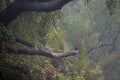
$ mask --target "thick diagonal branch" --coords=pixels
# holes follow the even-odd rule
[[[0,12],[0,22],[4,23],[5,26],[6,24],[6,26],[19,15],[24,12],[29,11],[46,12],[49,12],[61,9],[64,5],[71,1],[72,0],[53,0],[49,2],[43,3],[35,3],[28,0],[14,0],[13,2]]]
[[[52,1],[44,3],[34,3],[29,1],[25,1],[22,6],[22,9],[25,11],[31,11],[44,12],[49,12],[61,9],[64,5],[71,1],[72,0],[52,0]]]

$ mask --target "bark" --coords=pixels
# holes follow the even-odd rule
[[[31,42],[24,39],[18,36],[14,35],[10,37],[14,38],[13,39],[13,41],[18,42],[29,47],[34,48],[34,46]]]
[[[22,49],[14,47],[10,47],[12,46],[8,47],[7,46],[8,53],[20,54],[29,55],[41,55],[46,57],[55,58],[60,58],[72,56],[79,54],[79,51],[75,50],[77,51],[72,51],[65,53],[53,53],[42,50],[28,49]]]
[[[7,26],[9,23],[22,13],[25,12],[30,11],[45,12],[49,12],[61,9],[64,5],[73,0],[53,0],[49,2],[43,3],[32,2],[28,0],[15,0],[4,9],[0,12],[0,23],[2,23]]]

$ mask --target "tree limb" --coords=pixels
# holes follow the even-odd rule
[[[118,41],[116,41],[120,33],[120,26],[119,28],[115,35],[114,35],[112,43],[113,45],[110,51],[108,52],[112,52],[116,47],[116,42]]]
[[[113,44],[101,44],[101,45],[93,47],[87,50],[88,53],[94,50],[95,49],[107,46],[111,46],[112,48]]]
[[[61,9],[64,5],[73,0],[52,0],[52,1],[44,3],[34,3],[29,1],[25,1],[22,5],[22,10],[27,11],[31,11],[44,12],[49,12]]]
[[[0,12],[0,22],[7,26],[7,25],[19,15],[24,12],[29,11],[46,12],[49,12],[61,9],[64,5],[73,0],[53,0],[49,2],[43,3],[35,3],[28,0],[15,0],[4,9]]]
[[[95,49],[107,46],[110,46],[111,48],[109,52],[112,52],[116,47],[116,41],[120,33],[120,27],[117,32],[114,34],[112,43],[106,44],[102,44],[91,48],[87,50],[88,53],[94,50]],[[100,39],[99,40],[100,42]]]
[[[65,53],[53,53],[41,50],[29,49],[22,49],[13,47],[9,46],[11,47],[7,47],[8,53],[20,54],[29,55],[41,55],[46,57],[55,58],[60,58],[72,56],[79,54],[79,52],[77,51],[72,51]]]
[[[31,42],[24,39],[18,36],[14,35],[10,37],[14,38],[13,39],[13,41],[18,42],[29,47],[33,48],[34,46]]]

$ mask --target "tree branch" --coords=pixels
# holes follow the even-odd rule
[[[87,50],[88,53],[94,50],[95,49],[107,46],[111,46],[112,48],[113,44],[101,44],[101,45],[93,47]]]
[[[43,3],[35,3],[28,0],[14,0],[13,2],[0,12],[0,22],[4,23],[5,26],[6,24],[6,26],[19,15],[23,12],[30,11],[45,12],[49,12],[61,9],[64,5],[73,0],[53,0],[49,2]]]
[[[20,54],[29,55],[41,55],[46,57],[55,58],[60,58],[72,56],[79,54],[79,52],[77,51],[72,51],[65,53],[52,53],[45,51],[41,50],[27,49],[23,49],[12,47],[7,47],[8,53]]]
[[[31,42],[24,39],[18,36],[14,35],[12,36],[13,40],[13,41],[18,42],[29,47],[33,48],[34,46]]]
[[[49,12],[61,9],[64,5],[73,0],[52,0],[52,1],[44,3],[35,3],[28,1],[24,2],[22,6],[22,9],[25,11],[31,11],[44,12]]]
[[[113,43],[111,50],[109,52],[111,53],[116,47],[116,42],[118,41],[116,41],[120,33],[120,26],[118,30],[116,33],[113,38],[112,45]]]
[[[120,27],[117,32],[114,34],[112,43],[106,44],[102,44],[91,48],[87,50],[88,53],[95,49],[107,46],[110,46],[111,48],[109,52],[111,53],[116,47],[116,41],[120,33]],[[100,43],[100,38],[99,41]],[[101,35],[101,37],[102,37],[102,36]]]

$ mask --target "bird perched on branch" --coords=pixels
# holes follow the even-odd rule
[[[80,51],[80,45],[78,45],[74,47],[75,52],[76,50],[79,51]]]

